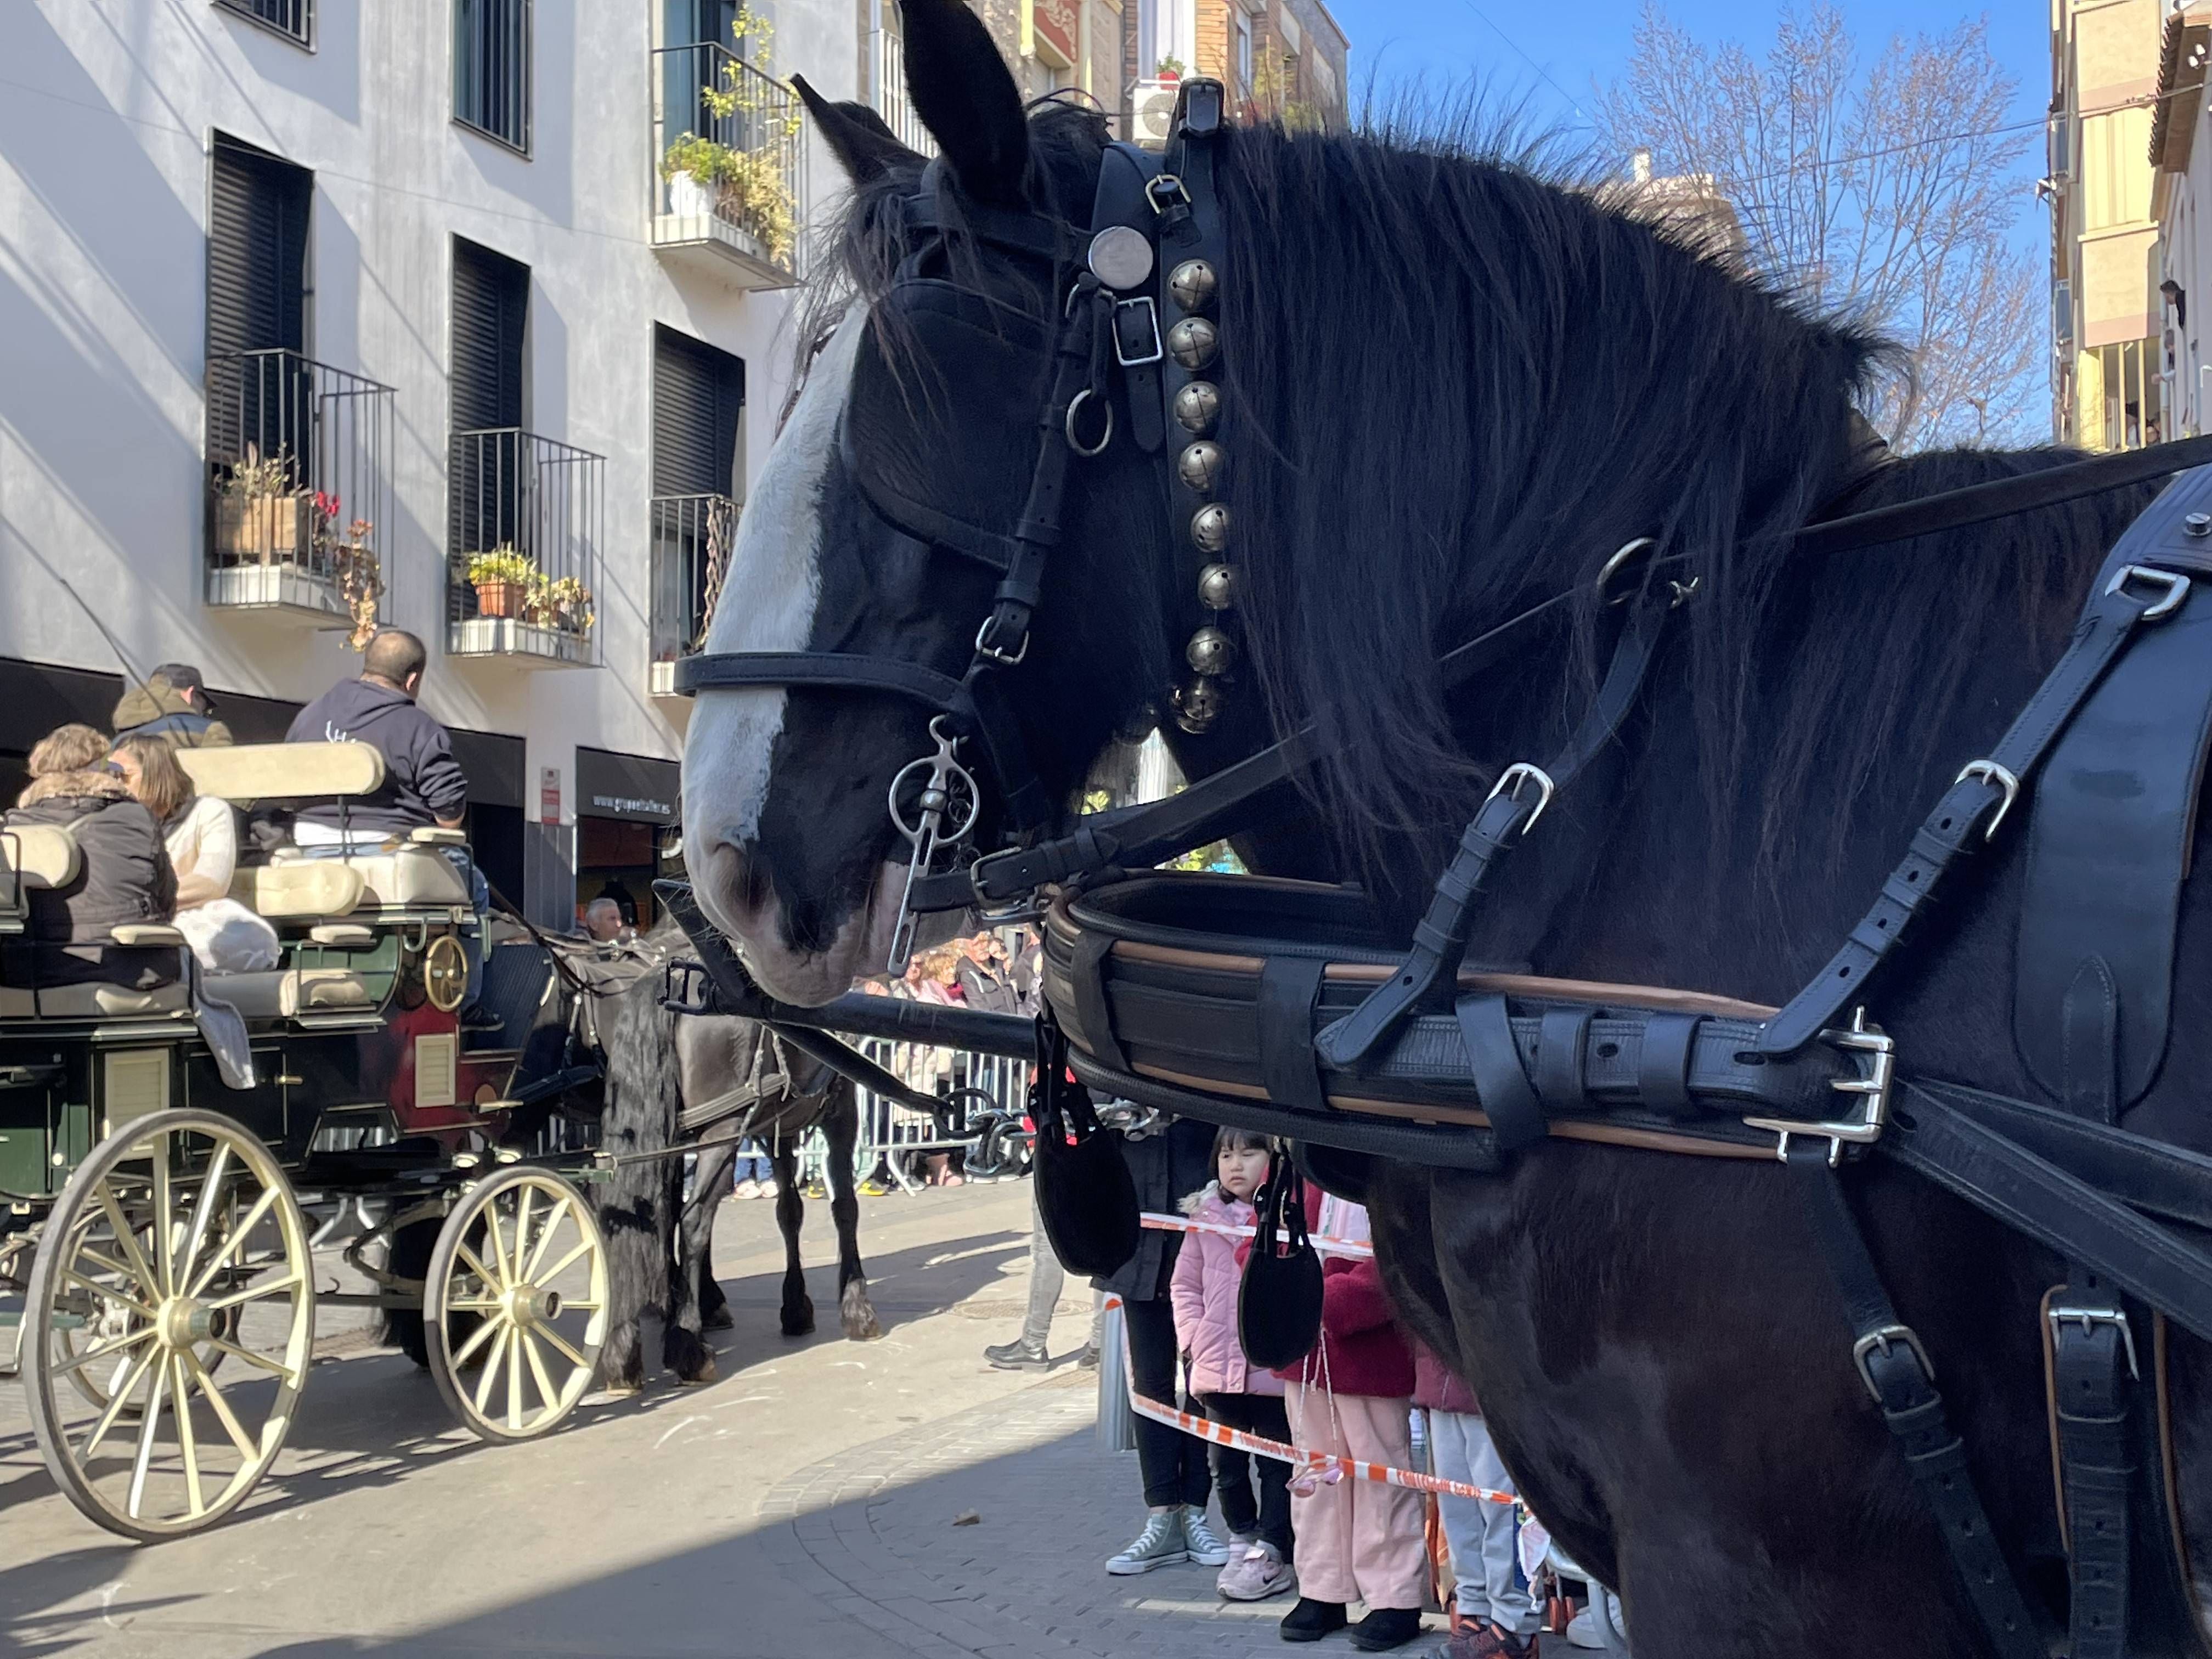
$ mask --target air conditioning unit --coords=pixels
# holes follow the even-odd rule
[[[1139,80],[1133,90],[1131,130],[1132,142],[1144,149],[1164,149],[1171,137],[1180,82],[1177,79]]]

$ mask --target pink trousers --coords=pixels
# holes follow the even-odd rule
[[[1296,1567],[1301,1595],[1326,1602],[1364,1601],[1369,1608],[1421,1609],[1428,1600],[1430,1571],[1424,1533],[1424,1509],[1419,1493],[1347,1476],[1334,1485],[1317,1484],[1310,1496],[1291,1491]],[[1333,1401],[1321,1389],[1286,1383],[1286,1403],[1294,1442],[1298,1447],[1409,1469],[1412,1457],[1407,1400],[1337,1395]]]

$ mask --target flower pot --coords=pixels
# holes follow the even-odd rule
[[[242,496],[218,496],[215,525],[216,551],[226,562],[292,562],[313,543],[312,501],[304,495]]]
[[[669,180],[669,210],[672,216],[681,217],[707,216],[714,211],[719,192],[713,185],[702,183],[688,172],[678,171],[671,175]]]
[[[501,580],[475,584],[478,616],[485,617],[518,617],[523,615],[526,605],[526,590],[521,583]]]

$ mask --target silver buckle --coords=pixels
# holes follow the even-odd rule
[[[2164,595],[2140,614],[2139,622],[2158,621],[2177,611],[2185,600],[2192,584],[2185,574],[2141,565],[2124,566],[2112,579],[2105,590],[2107,596],[2121,592],[2133,580],[2165,587]]]
[[[1996,811],[1984,829],[1984,841],[1991,840],[2015,800],[2021,787],[2019,777],[2007,768],[1990,759],[1977,759],[1963,767],[1954,780],[1954,785],[1972,777],[1999,786],[2002,791],[2002,798]]]
[[[1187,187],[1178,175],[1164,172],[1149,180],[1144,188],[1146,198],[1156,216],[1165,213],[1169,203],[1188,208],[1191,201]]]
[[[1855,1009],[1850,1028],[1822,1030],[1817,1039],[1836,1048],[1869,1056],[1868,1068],[1861,1076],[1832,1080],[1831,1086],[1835,1092],[1858,1097],[1855,1115],[1839,1121],[1815,1121],[1747,1116],[1743,1121],[1746,1127],[1778,1135],[1777,1157],[1786,1163],[1792,1136],[1803,1135],[1829,1141],[1828,1166],[1839,1167],[1845,1145],[1869,1145],[1878,1140],[1886,1126],[1895,1063],[1895,1042],[1878,1027],[1867,1022],[1863,1006]]]
[[[2116,1306],[2089,1307],[2053,1304],[2047,1309],[2047,1317],[2055,1340],[2062,1325],[2069,1322],[2078,1323],[2085,1335],[2099,1325],[2111,1325],[2120,1332],[2131,1378],[2141,1381],[2131,1326],[2124,1310]]]
[[[1932,1361],[1921,1340],[1911,1328],[1901,1324],[1891,1324],[1879,1328],[1858,1339],[1852,1346],[1852,1359],[1865,1387],[1878,1406],[1883,1403],[1881,1392],[1873,1377],[1868,1357],[1877,1350],[1886,1356],[1893,1345],[1901,1343],[1912,1352],[1929,1385],[1933,1385],[1935,1375]]]
[[[1524,836],[1531,830],[1547,807],[1555,790],[1554,781],[1541,768],[1528,763],[1516,763],[1507,767],[1486,799],[1486,804],[1504,793],[1517,802],[1522,783],[1534,781],[1539,792],[1535,807],[1521,827],[1521,834]]]
[[[984,644],[985,637],[990,630],[991,618],[988,617],[979,629],[973,648],[976,655],[998,665],[1009,668],[1018,665],[1025,659],[1030,644],[1030,632],[1024,629],[1019,650],[1011,656],[998,648]]]
[[[1163,361],[1164,355],[1157,304],[1152,296],[1146,295],[1116,301],[1115,312],[1142,308],[1147,319],[1151,344],[1149,355],[1137,356],[1125,356],[1121,331],[1117,324],[1113,331],[1116,362],[1125,368],[1153,364]]]

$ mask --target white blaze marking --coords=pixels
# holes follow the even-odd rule
[[[850,309],[820,356],[744,507],[722,595],[705,647],[710,652],[803,650],[807,645],[819,596],[823,492],[866,319],[858,305]],[[726,839],[742,844],[755,839],[768,787],[771,753],[784,719],[787,691],[781,686],[713,690],[699,693],[686,740],[682,773],[687,863],[702,872],[709,848]],[[714,896],[702,889],[701,898],[713,914]]]

